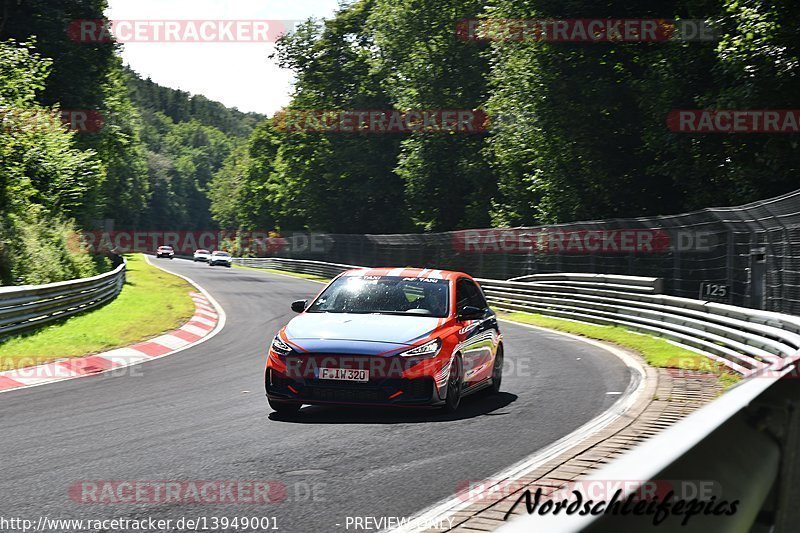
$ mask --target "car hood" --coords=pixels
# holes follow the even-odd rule
[[[388,350],[413,344],[430,334],[434,330],[441,319],[433,317],[429,317],[369,314],[323,313],[305,313],[296,317],[286,326],[285,333],[289,340],[294,341],[301,347],[310,351],[323,351],[338,352],[340,347],[349,352],[372,352]]]

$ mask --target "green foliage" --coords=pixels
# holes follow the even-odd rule
[[[5,5],[0,20],[0,39],[17,36],[26,41],[0,41],[0,256],[0,284],[26,283],[38,284],[92,275],[110,266],[102,257],[92,258],[80,243],[79,229],[93,229],[101,219],[113,219],[117,228],[131,229],[158,228],[193,229],[211,226],[207,189],[212,178],[230,153],[234,142],[214,124],[239,135],[248,135],[259,116],[238,113],[201,97],[189,99],[177,92],[144,82],[125,70],[112,45],[88,45],[70,42],[64,29],[70,20],[81,18],[101,19],[105,1],[52,3],[33,0]],[[138,109],[131,97],[137,97],[137,84],[145,84],[153,93],[173,95],[172,102],[186,103],[187,111],[176,124],[155,101]],[[61,124],[59,109],[92,111],[101,114],[104,124],[99,131],[72,133]]]
[[[363,0],[345,4],[332,20],[308,23],[278,43],[277,59],[297,76],[290,109],[487,109],[493,125],[489,135],[438,135],[276,134],[262,151],[250,149],[247,173],[243,168],[219,178],[238,200],[216,194],[213,208],[226,225],[251,227],[253,207],[241,208],[241,216],[234,216],[236,202],[267,206],[277,226],[291,229],[316,228],[339,232],[428,231],[494,225],[519,225],[674,213],[710,205],[733,204],[775,195],[795,188],[800,155],[796,135],[698,135],[670,132],[665,119],[673,109],[798,108],[800,44],[795,35],[800,21],[800,6],[789,0],[767,3],[751,0],[665,0],[641,2],[570,0]],[[466,42],[455,38],[457,20],[476,17],[521,19],[632,18],[703,19],[715,24],[719,42],[602,43]]]
[[[229,135],[236,137],[247,137],[265,117],[256,113],[246,113],[226,107],[222,104],[208,99],[201,95],[191,95],[187,92],[161,86],[149,79],[143,79],[126,67],[127,82],[132,100],[138,109],[144,113],[161,113],[176,123],[196,121],[205,125],[213,127]]]
[[[13,215],[0,218],[0,279],[3,285],[14,284],[41,284],[64,280],[91,276],[97,273],[97,264],[84,248],[72,222],[55,219],[44,216],[33,205],[25,217]],[[101,266],[108,268],[107,264]]]
[[[375,45],[381,51],[375,57],[373,69],[380,74],[395,109],[477,109],[484,105],[488,64],[480,46],[458,40],[455,33],[457,21],[464,18],[475,18],[481,11],[485,2],[457,0],[376,0],[369,10],[368,23]],[[495,179],[482,152],[485,142],[484,134],[439,134],[417,133],[403,140],[395,171],[404,183],[406,203],[415,226],[424,230],[445,230],[469,227],[487,227],[490,223],[491,199],[496,190]]]
[[[393,171],[401,139],[391,135],[298,133],[277,131],[270,120],[258,127],[251,138],[245,159],[240,152],[222,174],[218,174],[212,187],[216,220],[228,226],[262,230],[274,228],[293,230],[306,228],[339,232],[396,231],[409,227],[403,209],[403,183]],[[310,21],[293,34],[278,42],[276,57],[281,65],[296,70],[298,78],[292,108],[301,110],[386,109],[393,107],[387,95],[380,85],[380,77],[371,73],[371,44],[365,32],[367,11],[357,5],[343,11],[337,18],[321,25]],[[238,216],[231,216],[235,205],[240,205]],[[233,197],[224,198],[224,191],[230,191]]]
[[[252,133],[258,121],[265,117],[254,113],[243,113],[199,96],[190,96],[185,92],[159,86],[150,80],[143,80],[131,71],[126,71],[126,77],[129,93],[142,117],[141,138],[145,147],[149,200],[140,226],[153,229],[212,229],[217,221],[224,226],[235,225],[230,217],[212,218],[212,214],[225,211],[226,207],[216,206],[212,209],[211,202],[228,203],[235,197],[227,194],[216,194],[211,182],[218,172],[224,174],[218,180],[225,181],[237,162],[227,160],[236,148],[241,155],[246,138]]]
[[[56,111],[36,103],[37,92],[44,87],[51,63],[35,53],[33,44],[20,44],[10,41],[0,43],[0,116],[3,126],[0,130],[0,284],[25,283],[44,283],[94,274],[96,264],[80,244],[75,225],[68,218],[81,216],[90,207],[85,200],[100,186],[104,173],[93,152],[76,148],[75,135],[62,126]]]
[[[795,2],[786,1],[768,4],[756,1],[658,1],[645,4],[616,1],[599,5],[584,1],[557,2],[552,0],[495,0],[491,16],[521,18],[654,17],[712,20],[720,35],[720,42],[696,42],[588,44],[493,42],[488,108],[492,114],[514,117],[491,137],[488,155],[498,175],[500,195],[496,199],[496,224],[525,224],[673,213],[713,205],[735,204],[772,196],[797,188],[797,142],[792,135],[702,134],[672,133],[666,126],[666,117],[672,109],[729,109],[798,108],[798,44],[795,34],[800,10]]]
[[[345,3],[330,21],[309,21],[278,41],[274,58],[296,75],[290,110],[477,109],[489,112],[492,128],[488,134],[426,134],[288,133],[279,129],[280,120],[231,109],[201,96],[163,87],[124,68],[113,43],[89,45],[72,42],[63,28],[73,19],[102,19],[107,1],[58,2],[29,0],[5,2],[0,17],[0,39],[7,40],[0,48],[0,106],[5,127],[0,132],[0,218],[3,230],[2,281],[8,283],[18,275],[32,279],[50,279],[84,270],[61,255],[71,228],[87,228],[112,217],[118,229],[195,229],[211,227],[370,233],[447,230],[491,225],[517,225],[671,213],[704,206],[745,202],[795,189],[800,153],[795,135],[695,135],[670,132],[665,121],[670,110],[704,108],[800,108],[800,42],[796,38],[800,7],[790,0],[659,0],[655,2],[564,0],[363,0]],[[473,17],[514,18],[687,18],[714,21],[719,42],[620,43],[468,42],[456,38],[456,22]],[[96,109],[107,121],[96,134],[73,134],[60,127],[55,116],[59,109]],[[49,248],[40,252],[63,267],[26,272],[13,262],[35,242]]]

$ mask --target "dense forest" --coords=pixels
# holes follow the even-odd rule
[[[471,227],[520,225],[674,213],[715,205],[728,205],[769,197],[799,187],[800,154],[797,134],[692,134],[671,132],[665,119],[673,109],[797,109],[800,105],[800,4],[793,0],[653,0],[649,2],[566,0],[360,0],[342,8],[333,20],[307,24],[280,42],[274,58],[297,74],[290,110],[437,109],[483,109],[496,121],[486,134],[393,134],[286,132],[266,122],[254,134],[247,149],[234,153],[214,181],[212,209],[218,222],[229,227],[272,227],[361,233],[446,230]],[[717,39],[706,41],[571,43],[515,39],[472,41],[457,37],[456,30],[461,19],[583,19],[596,18],[704,19],[715,29]]]
[[[102,257],[92,257],[81,243],[78,231],[103,227],[111,219],[116,229],[188,229],[213,227],[207,191],[212,178],[237,147],[245,142],[265,116],[241,113],[200,96],[163,87],[141,78],[123,66],[114,44],[82,44],[71,41],[65,29],[71,19],[101,19],[107,3],[103,0],[52,2],[45,0],[3,0],[0,15],[0,171],[0,284],[49,282],[94,274],[108,265]],[[72,128],[61,120],[61,114],[88,111],[98,118],[94,127]]]
[[[278,118],[293,110],[413,110],[476,109],[488,114],[489,126],[480,133],[329,133],[286,131],[278,119],[243,113],[207,99],[145,81],[123,66],[115,43],[78,44],[69,40],[65,28],[72,19],[101,19],[107,0],[0,0],[0,264],[0,283],[39,283],[85,275],[104,267],[84,251],[76,234],[111,219],[119,229],[177,229],[312,230],[361,233],[436,231],[475,227],[543,224],[578,220],[674,213],[712,205],[732,204],[769,197],[798,187],[798,134],[689,134],[670,131],[666,118],[675,109],[800,109],[800,4],[789,0],[684,0],[639,2],[571,0],[363,0],[344,2],[332,20],[311,20],[278,41],[273,59],[296,75],[291,102]],[[593,17],[703,19],[715,26],[716,39],[707,41],[573,43],[513,39],[467,40],[457,34],[463,19],[585,19]],[[58,110],[94,110],[104,125],[93,132],[73,131],[61,125]]]

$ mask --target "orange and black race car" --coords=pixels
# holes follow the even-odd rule
[[[357,404],[407,406],[440,406],[449,411],[457,410],[462,397],[486,388],[498,393],[502,379],[503,345],[495,314],[489,307],[480,286],[469,275],[458,272],[412,268],[350,269],[332,280],[310,303],[306,300],[292,302],[292,309],[301,314],[289,322],[273,339],[267,358],[265,378],[266,393],[271,407],[277,411],[295,412],[304,404]]]

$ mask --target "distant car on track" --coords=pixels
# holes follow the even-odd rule
[[[265,373],[265,387],[270,407],[279,412],[295,412],[304,404],[358,404],[402,406],[439,406],[455,412],[464,396],[486,388],[498,393],[501,384],[503,361],[503,343],[495,313],[490,309],[478,284],[465,273],[414,268],[351,269],[337,277],[312,301],[300,300],[292,303],[292,309],[300,314],[279,331],[269,348]]]
[[[173,247],[169,246],[161,246],[157,248],[156,257],[159,258],[165,257],[170,259],[174,259],[174,251]]]
[[[231,256],[228,252],[220,251],[214,251],[209,258],[208,263],[211,266],[221,265],[229,267],[233,266],[232,265],[232,260]]]
[[[193,257],[193,261],[196,262],[200,261],[201,262],[209,262],[211,255],[208,250],[199,249],[194,252]]]

